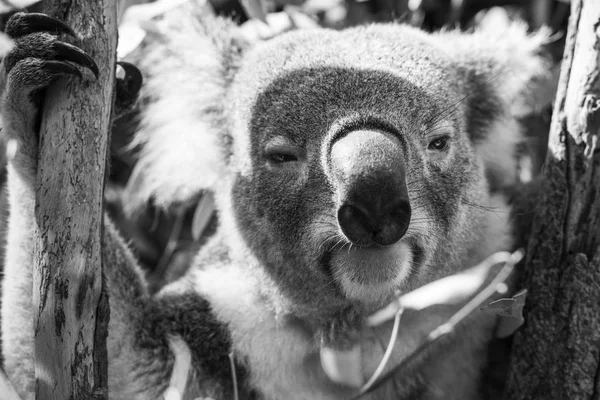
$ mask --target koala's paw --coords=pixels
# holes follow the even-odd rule
[[[98,67],[92,58],[76,46],[58,40],[58,34],[65,34],[75,37],[74,31],[62,22],[43,14],[35,13],[17,13],[11,17],[7,23],[5,32],[14,40],[14,48],[4,57],[0,70],[0,81],[2,92],[2,115],[5,134],[8,140],[15,140],[18,149],[14,159],[18,168],[34,170],[37,151],[39,120],[38,110],[42,97],[40,93],[60,75],[72,75],[83,78],[78,66],[87,68],[97,77],[99,73]]]

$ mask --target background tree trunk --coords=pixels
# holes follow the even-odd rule
[[[525,324],[515,335],[508,386],[507,398],[512,400],[527,399],[559,400],[570,399],[600,399],[600,149],[598,141],[600,134],[600,0],[572,0],[572,10],[558,91],[554,109],[540,202],[534,216],[534,223],[528,249],[523,285],[529,290],[525,311]]]
[[[34,308],[37,312],[35,317],[36,399],[107,399],[107,370],[106,341],[109,314],[108,301],[102,272],[101,243],[103,224],[103,191],[106,168],[108,136],[114,92],[117,33],[117,0],[52,0],[45,3],[47,13],[64,21],[71,26],[81,39],[80,46],[95,59],[101,71],[98,81],[87,70],[82,81],[73,78],[63,79],[47,91],[40,133],[40,148],[36,208],[37,225],[34,261]]]

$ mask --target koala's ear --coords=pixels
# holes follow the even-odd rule
[[[140,126],[133,144],[139,151],[139,158],[125,190],[126,211],[134,212],[151,200],[158,206],[164,208],[193,199],[204,190],[211,190],[224,175],[229,142],[224,104],[229,82],[235,73],[242,54],[247,45],[239,33],[238,28],[232,21],[208,15],[193,4],[169,11],[157,26],[161,29],[152,33],[148,45],[142,48],[137,64],[145,75],[140,104],[141,114]]]
[[[465,101],[468,112],[468,132],[485,164],[488,175],[491,179],[492,189],[509,185],[515,182],[517,165],[515,157],[515,147],[521,140],[521,130],[516,121],[517,117],[529,114],[536,105],[536,94],[542,90],[553,93],[556,78],[550,73],[551,62],[544,49],[549,40],[549,32],[543,30],[533,34],[528,34],[524,23],[512,23],[501,27],[495,26],[468,34],[461,34],[457,32],[448,32],[440,34],[444,51],[449,52],[457,67],[465,87]],[[552,96],[547,96],[546,105],[552,100]]]

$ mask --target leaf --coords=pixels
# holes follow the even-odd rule
[[[481,308],[482,310],[495,311],[498,315],[506,317],[523,318],[523,309],[525,302],[527,291],[526,289],[522,290],[510,298],[503,298],[492,302],[485,306]]]
[[[137,24],[128,22],[119,27],[119,38],[118,47],[117,51],[119,59],[123,59],[139,47],[146,35],[146,31]]]
[[[4,56],[13,48],[14,44],[14,43],[10,37],[3,33],[0,33],[0,57]]]
[[[520,291],[511,298],[504,298],[490,303],[486,306],[481,308],[482,310],[493,311],[499,315],[498,325],[497,326],[495,335],[500,338],[504,338],[513,334],[524,323],[523,310],[525,303],[527,291],[526,289]]]
[[[160,0],[151,3],[147,3],[128,6],[124,11],[119,27],[118,56],[121,60],[138,48],[148,33],[160,31],[154,19],[188,2],[190,0]]]
[[[4,372],[0,368],[0,391],[3,395],[3,400],[20,400],[19,396],[11,384]]]
[[[264,9],[263,2],[260,0],[239,0],[242,6],[249,18],[254,18],[259,20],[268,25],[266,13]]]
[[[359,388],[363,383],[361,355],[361,346],[358,344],[346,351],[335,350],[325,347],[321,347],[320,354],[320,358],[322,367],[329,379],[336,383],[348,386]]]
[[[216,209],[214,197],[211,192],[205,192],[199,202],[195,210],[192,223],[192,235],[195,240],[199,240],[207,226]]]
[[[403,295],[381,310],[370,316],[367,323],[371,326],[376,326],[394,317],[395,314],[401,307],[416,310],[420,310],[438,304],[458,304],[465,301],[476,293],[488,281],[502,269],[502,263],[509,261],[512,257],[511,253],[505,252],[499,252],[494,254],[476,266],[430,283]]]
[[[15,9],[21,9],[29,6],[39,2],[39,0],[4,0],[0,2],[0,13],[5,13],[11,11]]]

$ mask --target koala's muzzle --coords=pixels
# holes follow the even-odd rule
[[[339,226],[346,237],[356,246],[387,246],[395,243],[403,237],[409,226],[411,211],[405,177],[405,170],[403,158],[403,150],[399,139],[389,133],[369,130],[351,131],[337,140],[330,147],[330,169],[339,200],[337,215]]]

